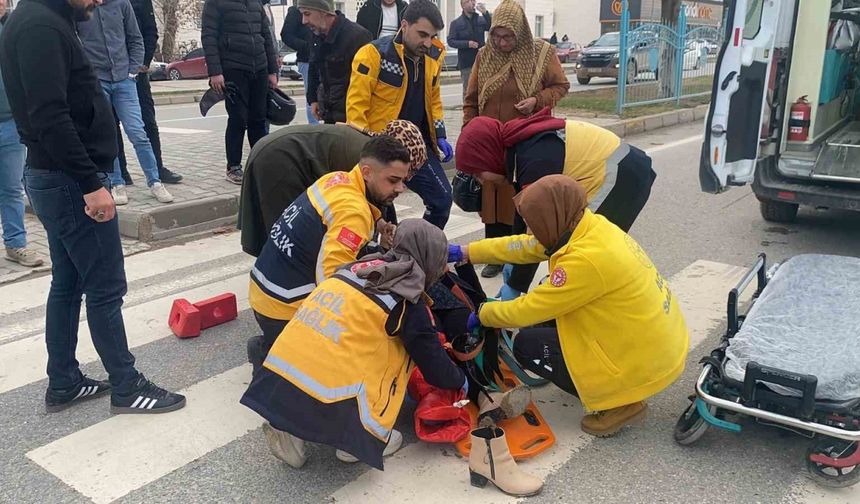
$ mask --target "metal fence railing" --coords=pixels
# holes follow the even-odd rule
[[[649,22],[631,22],[626,0],[624,0],[622,9],[618,65],[617,113],[621,114],[625,107],[670,102],[692,97],[706,95],[711,92],[717,54],[722,44],[723,31],[716,26],[688,27],[685,9],[681,9],[677,24],[673,25]]]

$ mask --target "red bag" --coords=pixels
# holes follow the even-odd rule
[[[471,418],[466,408],[458,408],[452,405],[456,402],[465,398],[465,394],[462,389],[458,390],[432,388],[419,402],[414,414],[415,430],[419,439],[432,443],[455,443],[468,435],[471,427]]]

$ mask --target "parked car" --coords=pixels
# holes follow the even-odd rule
[[[191,79],[208,77],[208,71],[203,48],[199,48],[191,51],[182,58],[167,65],[166,71],[167,77],[171,80]]]
[[[456,48],[451,48],[446,48],[446,52],[443,64],[443,71],[452,71],[457,70],[458,66],[458,53]]]
[[[162,62],[158,61],[152,61],[149,66],[149,77],[150,81],[168,80],[167,71],[167,63]]]
[[[282,63],[280,69],[280,76],[292,80],[302,80],[302,76],[298,69],[297,56],[297,52],[287,52],[282,58]]]
[[[556,53],[561,63],[566,63],[574,61],[577,59],[582,49],[580,44],[571,42],[559,42],[556,46]]]

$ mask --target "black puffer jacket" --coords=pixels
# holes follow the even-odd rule
[[[358,50],[372,40],[372,35],[358,24],[347,19],[339,10],[336,22],[325,37],[315,36],[310,55],[309,73],[307,99],[309,103],[318,103],[325,122],[331,124],[338,122],[346,122],[346,97],[350,82],[353,59]]]
[[[209,76],[221,75],[225,69],[245,71],[257,73],[264,71],[270,74],[278,73],[277,54],[268,20],[262,4],[259,0],[205,0],[203,12],[201,38],[205,53]]]

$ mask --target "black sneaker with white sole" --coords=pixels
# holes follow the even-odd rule
[[[67,391],[59,391],[48,389],[45,396],[46,412],[53,413],[61,411],[81,401],[98,397],[111,390],[110,382],[94,380],[84,376],[82,382],[77,386]]]
[[[147,379],[141,374],[132,392],[128,394],[112,394],[110,412],[116,414],[151,414],[171,412],[183,408],[186,403],[186,399],[183,395],[172,393],[159,387]]]

